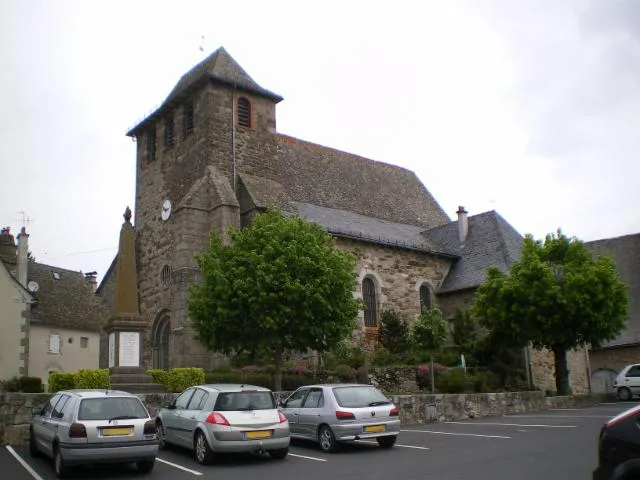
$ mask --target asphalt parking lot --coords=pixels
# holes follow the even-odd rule
[[[187,450],[171,449],[160,453],[154,471],[148,475],[139,475],[133,467],[105,467],[76,469],[71,478],[128,480],[143,478],[151,480],[244,479],[254,477],[263,480],[280,480],[303,476],[305,480],[338,479],[383,479],[404,480],[430,477],[442,480],[499,480],[503,479],[540,480],[590,479],[597,462],[597,439],[600,427],[606,420],[638,403],[634,402],[602,403],[589,408],[554,410],[535,413],[424,425],[404,425],[396,446],[391,450],[382,450],[374,443],[359,442],[347,445],[337,454],[325,454],[313,443],[293,440],[288,458],[281,461],[255,455],[230,456],[218,464],[204,467],[198,464]],[[0,449],[0,478],[15,480],[49,480],[55,478],[51,462],[43,458],[31,459],[25,446],[10,446]]]

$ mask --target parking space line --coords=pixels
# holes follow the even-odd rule
[[[505,418],[579,418],[608,419],[612,417],[611,415],[511,415]]]
[[[413,449],[426,450],[430,450],[430,448],[429,447],[415,446],[411,445],[407,445],[395,444],[394,447],[409,448]],[[379,442],[373,441],[371,441],[359,440],[358,443],[363,443],[376,444]]]
[[[479,425],[502,426],[527,427],[557,428],[576,428],[576,425],[554,425],[532,424],[526,424],[504,423],[478,422],[459,422],[451,421],[449,422],[442,422],[448,424],[473,425],[475,426]]]
[[[322,458],[307,456],[290,453],[289,452],[288,456],[293,456],[293,457],[306,459],[324,462],[328,461],[327,460]]]
[[[426,430],[422,430],[402,429],[401,432],[429,433],[434,434],[448,435],[457,436],[467,436],[478,437],[493,438],[508,439],[513,438],[509,436],[491,435],[475,434],[467,433],[463,433],[445,432]]]
[[[622,405],[620,404],[629,405],[629,404],[636,405],[640,405],[640,403],[636,402],[624,402],[620,401],[622,402],[602,402],[598,405]]]
[[[156,456],[156,460],[160,462],[173,467],[179,469],[197,476],[202,476],[203,474],[204,473],[194,470],[193,470],[163,459]]]
[[[9,444],[6,448],[9,452],[21,465],[35,480],[43,480],[43,478],[19,455],[15,451]]]

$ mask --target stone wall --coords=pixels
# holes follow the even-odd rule
[[[416,382],[416,366],[412,367],[370,367],[368,371],[369,381],[377,387],[386,392],[420,393],[420,390]]]
[[[554,357],[553,353],[547,349],[531,349],[532,382],[535,388],[545,391],[556,391]],[[570,386],[574,394],[585,394],[590,392],[590,378],[588,357],[583,347],[578,349],[567,352],[567,361],[570,379]]]
[[[475,298],[475,294],[476,288],[468,289],[440,295],[437,296],[437,304],[443,313],[444,319],[452,319],[458,307],[465,309],[467,309],[473,306]]]
[[[640,363],[640,346],[633,346],[629,347],[622,347],[597,350],[591,350],[590,355],[591,367],[591,371],[595,372],[602,369],[614,370],[618,374],[622,369],[622,368],[630,364]]]
[[[559,397],[545,397],[543,392],[526,392],[448,395],[407,395],[391,396],[390,399],[399,407],[401,420],[405,425],[420,424],[442,421],[454,421],[463,419],[540,411],[555,408],[577,408],[599,403],[611,397],[600,395],[591,395]],[[0,444],[23,444],[27,442],[32,408],[44,405],[51,395],[45,394],[0,393]],[[177,394],[145,394],[139,395],[153,417],[161,406],[172,402]],[[291,392],[276,392],[277,401],[286,398]]]

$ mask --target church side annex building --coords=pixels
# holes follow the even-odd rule
[[[219,358],[206,350],[195,340],[187,318],[187,287],[200,278],[193,256],[206,249],[211,229],[223,235],[229,226],[244,227],[270,204],[318,223],[337,238],[338,246],[356,253],[359,284],[355,294],[364,300],[365,308],[360,314],[356,338],[363,343],[375,338],[382,309],[394,309],[411,316],[419,314],[422,305],[439,305],[447,316],[452,316],[456,306],[468,306],[477,287],[482,283],[487,267],[494,265],[506,271],[519,254],[522,236],[494,210],[470,217],[462,206],[453,222],[417,177],[407,169],[346,153],[278,133],[276,127],[276,106],[284,98],[258,85],[222,47],[181,77],[160,107],[127,133],[137,141],[135,225],[140,312],[149,327],[142,337],[142,364],[148,368],[169,368],[187,366],[213,367]],[[107,322],[112,303],[116,258],[97,289]],[[107,337],[101,336],[101,366],[107,367]],[[583,363],[570,369],[585,378],[587,369]]]

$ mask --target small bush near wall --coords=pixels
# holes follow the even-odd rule
[[[203,384],[205,383],[205,369],[192,367],[190,368],[174,368],[168,373],[170,374],[169,381],[169,392],[180,392],[191,386]]]
[[[34,393],[39,393],[43,392],[42,380],[38,377],[21,376],[23,377],[15,377],[10,380],[4,382],[0,382],[0,390],[11,392]]]
[[[273,374],[263,372],[245,373],[242,371],[223,372],[217,371],[207,372],[205,378],[206,383],[243,383],[273,389]],[[288,391],[294,390],[301,386],[315,383],[314,377],[310,374],[304,374],[282,373],[282,389]]]
[[[170,391],[170,387],[171,385],[170,381],[171,375],[168,371],[160,369],[151,369],[146,371],[147,374],[151,376],[154,383],[162,385],[166,391]]]
[[[48,389],[49,393],[54,393],[62,390],[66,390],[75,388],[75,376],[73,373],[57,372],[53,372],[49,374]]]
[[[106,389],[110,388],[110,378],[109,369],[81,369],[74,374],[75,388],[98,389]]]

